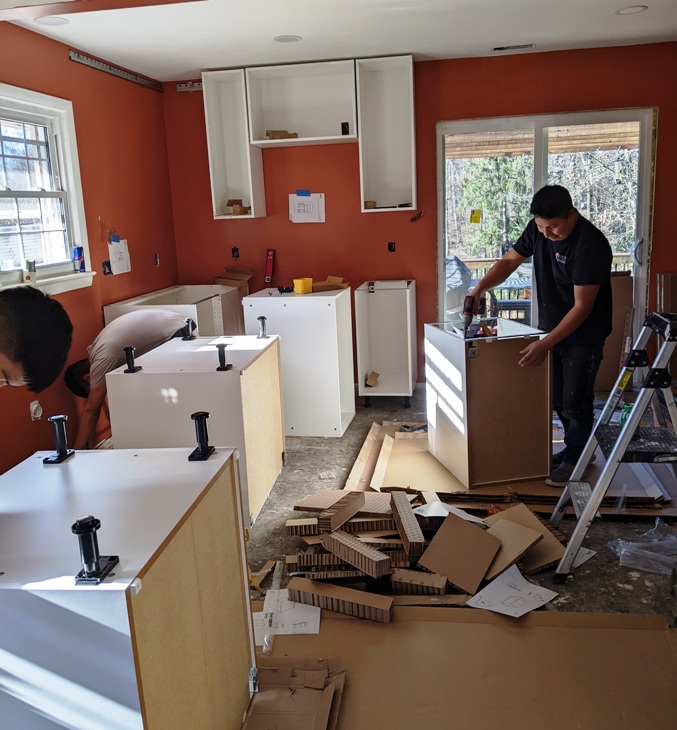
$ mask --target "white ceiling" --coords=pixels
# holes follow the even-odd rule
[[[419,60],[488,56],[670,41],[677,40],[677,0],[642,0],[650,6],[644,13],[619,16],[616,11],[638,0],[208,0],[178,4],[60,15],[70,21],[65,26],[40,26],[32,20],[17,24],[132,71],[160,81],[197,79],[202,69],[208,69],[409,53]],[[493,47],[535,43],[533,50],[493,51]],[[298,43],[275,43],[272,37],[293,34],[303,37]],[[553,81],[543,80],[547,89]]]

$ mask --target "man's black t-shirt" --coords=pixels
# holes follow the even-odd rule
[[[579,328],[562,342],[585,345],[602,341],[610,334],[612,327],[612,299],[610,279],[612,256],[610,245],[603,233],[578,213],[578,219],[572,232],[567,238],[560,241],[551,241],[540,233],[533,218],[512,248],[520,255],[526,257],[533,256],[533,266],[538,300],[539,328],[550,333],[574,306],[574,285],[600,285],[592,312]]]

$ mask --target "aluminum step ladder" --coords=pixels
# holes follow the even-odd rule
[[[574,507],[577,523],[555,573],[555,580],[561,583],[565,582],[581,545],[621,462],[677,462],[677,408],[670,388],[671,380],[667,367],[677,341],[677,314],[652,313],[646,319],[579,459],[550,519],[550,524],[557,528],[570,505]],[[637,397],[624,423],[618,426],[611,425],[610,421],[636,368],[650,365],[646,347],[653,332],[662,340],[656,358],[647,372]],[[646,428],[639,425],[653,395],[657,391],[662,394],[673,428]],[[583,478],[597,445],[601,448],[607,461],[593,490]]]

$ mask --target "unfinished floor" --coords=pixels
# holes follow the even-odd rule
[[[251,531],[248,547],[249,562],[253,570],[259,569],[266,561],[281,559],[306,547],[301,538],[285,535],[285,522],[290,518],[310,516],[293,510],[294,504],[322,489],[342,489],[373,422],[393,421],[426,422],[424,389],[419,386],[410,401],[411,407],[406,409],[402,398],[372,398],[372,406],[365,409],[363,398],[357,398],[356,416],[342,438],[287,437],[286,442],[286,464]],[[595,522],[588,531],[584,546],[596,551],[596,555],[572,574],[564,585],[554,583],[554,567],[532,577],[539,584],[558,592],[559,596],[547,606],[549,610],[587,612],[650,613],[662,614],[671,625],[675,625],[669,577],[619,566],[619,557],[608,547],[608,543],[618,538],[632,541],[654,526],[655,516],[636,518],[614,517]],[[575,520],[565,517],[559,528],[567,536],[573,529]],[[263,586],[269,585],[270,576]]]

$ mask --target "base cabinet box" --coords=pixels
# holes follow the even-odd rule
[[[269,288],[243,298],[244,316],[246,334],[259,334],[259,317],[265,317],[266,334],[280,336],[283,407],[284,411],[285,435],[292,436],[341,437],[355,416],[355,402],[350,289],[300,295],[279,293],[277,289]]]
[[[416,284],[414,280],[367,281],[355,290],[355,319],[357,348],[358,394],[362,396],[412,396],[417,378],[416,297]],[[378,373],[378,379],[372,387],[365,384],[371,372]]]
[[[211,284],[209,285],[192,285],[174,286],[104,306],[104,321],[107,325],[114,319],[126,313],[140,309],[149,308],[167,309],[192,318],[196,324],[200,336],[244,334],[240,294],[236,287]]]
[[[254,659],[236,458],[232,449],[219,449],[205,462],[188,462],[189,449],[107,450],[78,452],[61,464],[43,465],[43,459],[51,453],[40,451],[0,477],[0,503],[3,509],[0,548],[0,726],[9,730],[60,730],[68,728],[95,730],[160,730],[172,728],[239,729],[250,698],[248,675]],[[74,577],[82,568],[77,538],[70,527],[83,514],[99,518],[98,543],[101,556],[120,556],[112,574],[99,584],[76,585]]]
[[[551,457],[552,423],[550,357],[538,367],[519,367],[520,350],[543,333],[526,325],[498,318],[486,321],[497,323],[497,336],[465,338],[461,321],[425,325],[426,401],[430,452],[467,487],[544,477],[550,473]]]
[[[210,445],[237,448],[240,462],[241,483],[245,515],[254,521],[281,471],[285,447],[281,397],[280,340],[275,336],[265,339],[243,336],[209,338],[199,337],[188,342],[176,337],[134,361],[143,369],[133,374],[125,373],[125,365],[106,375],[113,446],[119,448],[196,447],[197,443],[195,423],[190,416],[198,410],[210,413],[206,423]],[[217,344],[226,344],[225,354],[228,370],[221,371]]]

